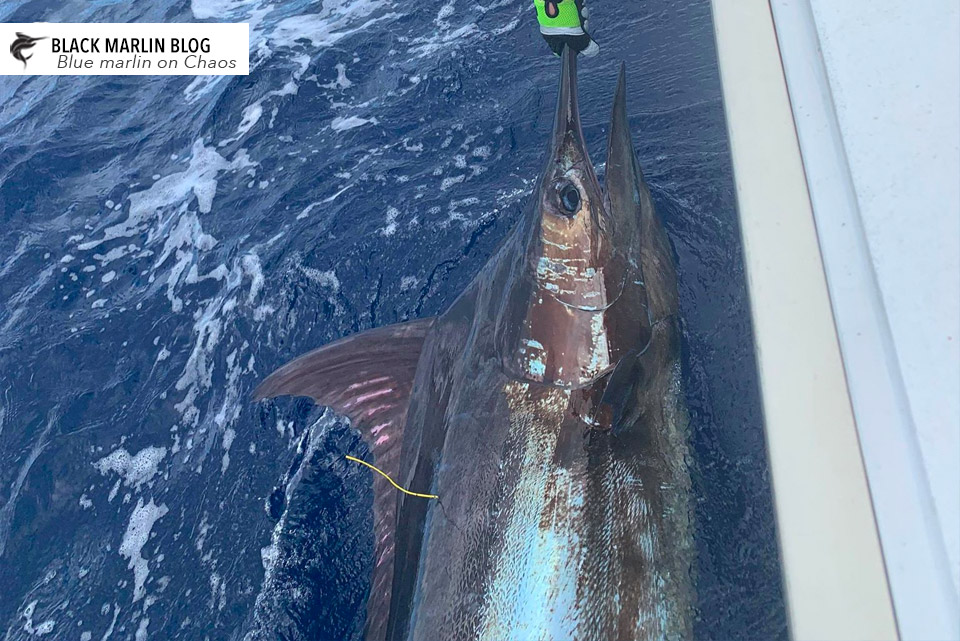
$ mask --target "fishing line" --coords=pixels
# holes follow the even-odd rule
[[[397,489],[406,494],[417,497],[432,499],[440,499],[437,495],[417,493],[407,490],[399,485],[387,474],[373,465],[362,460],[345,454],[346,459],[359,463],[373,470],[381,475],[385,478]]]

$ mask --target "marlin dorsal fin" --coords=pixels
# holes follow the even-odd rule
[[[393,478],[398,478],[403,428],[423,342],[435,319],[427,318],[370,330],[338,340],[301,356],[276,370],[255,389],[253,397],[257,400],[285,395],[310,397],[319,404],[326,405],[349,418],[354,428],[359,430],[373,453],[376,465]],[[381,475],[374,475],[374,516],[375,562],[367,611],[366,639],[377,639],[385,634],[385,613],[389,612],[393,573],[397,500],[394,488]]]

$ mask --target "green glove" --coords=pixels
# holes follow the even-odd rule
[[[587,56],[593,56],[600,50],[597,44],[587,32],[588,14],[587,8],[583,6],[583,0],[534,0],[541,32],[548,44],[557,56],[561,54],[564,44]]]

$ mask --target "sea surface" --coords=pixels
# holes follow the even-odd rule
[[[355,331],[442,312],[475,276],[521,214],[543,165],[560,67],[537,33],[530,0],[136,0],[19,0],[0,3],[0,21],[103,22],[249,21],[251,74],[244,77],[0,77],[0,639],[357,639],[362,631],[372,552],[370,471],[343,458],[368,452],[346,421],[301,399],[254,404],[248,395],[260,379],[293,356]],[[591,1],[592,27],[602,53],[580,63],[581,112],[593,159],[601,162],[618,65],[627,61],[630,121],[642,166],[675,249],[679,269],[686,393],[692,416],[697,528],[698,639],[786,638],[787,632],[734,191],[709,6],[706,0]]]

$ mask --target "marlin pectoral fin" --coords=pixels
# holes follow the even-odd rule
[[[433,317],[371,330],[344,338],[303,355],[275,371],[256,388],[253,397],[257,400],[284,395],[307,396],[350,418],[354,428],[358,429],[374,454],[376,465],[391,477],[397,478],[403,430],[411,392],[424,340],[434,321]],[[374,519],[375,559],[368,610],[366,638],[381,637],[386,624],[385,613],[389,612],[393,572],[397,499],[395,491],[383,477],[374,475]]]
[[[401,430],[424,338],[432,325],[433,317],[375,329],[346,337],[305,354],[276,370],[257,387],[253,394],[255,400],[285,395],[310,397],[319,404],[328,406],[351,419],[353,427],[361,431],[377,458],[378,466],[395,475],[391,461],[384,460],[386,445],[400,439],[386,428],[397,423],[392,429]]]
[[[616,367],[610,376],[598,405],[598,410],[611,418],[610,427],[615,435],[631,424],[636,417],[637,399],[637,391],[643,379],[643,371],[638,352],[631,352],[620,359]]]

